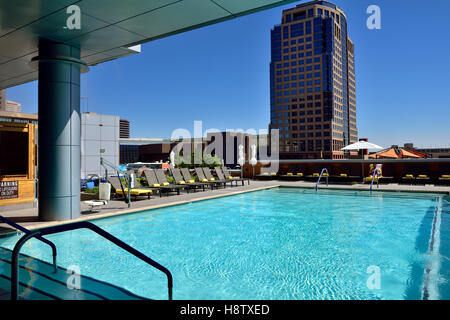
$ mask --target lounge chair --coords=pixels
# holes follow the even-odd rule
[[[376,175],[374,179],[372,175],[369,176],[364,178],[364,183],[366,183],[371,184],[372,182],[372,181],[376,184],[378,185],[381,180],[382,177],[377,176]]]
[[[416,182],[416,179],[413,174],[407,174],[403,177],[402,178],[402,182],[406,182],[407,183],[412,184]]]
[[[226,183],[230,182],[230,185],[233,186],[233,182],[236,182],[236,187],[238,181],[234,179],[226,178],[224,172],[223,172],[221,167],[215,167],[214,169],[219,180],[224,181]]]
[[[176,184],[181,185],[185,185],[189,188],[194,190],[195,193],[198,187],[199,188],[203,189],[204,192],[205,190],[205,184],[197,183],[189,176],[188,179],[185,179],[182,174],[181,170],[179,168],[176,168],[172,169],[172,175],[174,178]]]
[[[213,181],[220,183],[222,184],[225,189],[227,182],[228,184],[231,180],[224,179],[220,179],[219,177],[216,178],[213,176],[209,167],[203,167],[203,171],[205,175],[208,180]]]
[[[150,186],[154,188],[158,188],[160,192],[165,191],[169,194],[170,191],[174,191],[174,190],[174,189],[169,186],[166,185],[166,186],[160,184],[157,178],[156,173],[153,169],[144,169],[143,171],[148,184]],[[180,194],[179,190],[175,190],[179,195]]]
[[[422,174],[419,174],[416,179],[416,181],[415,179],[416,184],[425,184],[430,183],[431,178],[427,176],[429,175]]]
[[[235,181],[240,181],[242,182],[242,186],[244,186],[244,182],[246,179],[238,177],[234,177],[229,173],[228,169],[224,166],[223,165],[222,170],[224,174],[227,179],[231,179]],[[248,183],[248,186],[250,183],[250,179],[247,179]]]
[[[374,182],[375,183],[377,183],[377,185],[381,183],[389,183],[393,181],[395,179],[392,177],[387,177],[383,176],[382,171],[382,164],[377,164],[374,170],[374,171],[377,170],[378,171],[378,175],[375,177]],[[368,183],[371,184],[373,175],[372,177],[373,171],[368,178],[367,176],[364,180],[364,183]]]
[[[213,180],[209,180],[205,175],[203,169],[199,167],[197,167],[194,169],[197,176],[199,182],[205,183],[209,183],[211,186],[211,187],[215,186],[219,186],[224,183],[220,182],[217,182]]]
[[[139,181],[136,176],[135,171],[131,170],[127,170],[128,175],[132,176],[132,178],[135,182],[135,188],[138,189],[147,190],[151,190],[153,194],[154,193],[156,192],[159,193],[159,194],[161,198],[161,192],[160,188],[151,187],[147,186],[143,186]]]
[[[272,180],[277,178],[278,177],[278,173],[274,172],[265,172],[258,175],[255,175],[256,180],[257,179],[264,180]]]
[[[356,182],[361,180],[361,177],[359,176],[351,176],[347,173],[341,173],[338,175],[333,175],[329,177],[330,181],[335,182],[341,183],[345,183]]]
[[[213,189],[214,184],[209,182],[200,182],[202,181],[195,182],[195,181],[191,175],[191,174],[188,168],[181,168],[181,173],[183,177],[183,180],[188,182],[190,184],[194,184],[200,186],[205,190],[205,186],[210,186],[211,189]]]
[[[319,172],[315,172],[311,175],[304,176],[306,177],[304,178],[308,181],[310,181],[317,182],[318,178],[319,180],[320,174]],[[330,175],[328,173],[324,172],[322,176],[322,178],[330,177]]]
[[[126,187],[123,183],[121,186],[121,183],[118,177],[108,177],[107,179],[108,181],[112,186],[114,190],[116,195],[122,195],[126,200],[126,198],[128,194],[128,187]],[[150,199],[150,195],[153,193],[152,190],[148,189],[133,188],[131,189],[130,190],[130,195],[134,197],[141,196],[147,196],[149,200]]]
[[[440,176],[437,181],[437,184],[442,185],[450,185],[450,175],[444,174]]]
[[[161,169],[156,169],[155,171],[158,182],[161,186],[169,188],[174,191],[176,191],[179,196],[181,190],[185,190],[189,193],[190,186],[189,188],[188,186],[181,184],[173,184],[169,183],[165,174],[163,170]]]
[[[289,170],[286,174],[282,175],[280,175],[277,177],[281,180],[285,180],[294,181],[301,180],[303,177],[303,173],[298,171],[294,169],[295,170]]]

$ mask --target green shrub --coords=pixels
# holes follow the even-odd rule
[[[84,192],[86,193],[95,194],[99,194],[99,187],[96,187],[92,189],[85,189]]]
[[[148,186],[147,180],[144,178],[137,178],[138,184],[142,186]]]
[[[211,154],[203,155],[197,154],[196,158],[195,155],[192,151],[191,156],[191,164],[184,163],[184,159],[181,154],[182,153],[175,155],[175,162],[177,163],[181,163],[176,167],[181,168],[205,167],[208,167],[212,169],[215,167],[222,167],[222,159],[221,159],[216,156],[212,156]],[[201,157],[203,163],[199,164],[193,164],[195,159]]]

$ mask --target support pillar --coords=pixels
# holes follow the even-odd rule
[[[76,218],[80,216],[80,80],[80,68],[87,68],[80,58],[80,50],[69,45],[42,40],[39,44],[39,56],[32,59],[32,63],[37,63],[39,76],[38,91],[38,116],[39,120],[38,133],[38,151],[39,207],[39,221],[67,220]]]

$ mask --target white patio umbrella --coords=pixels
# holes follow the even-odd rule
[[[372,151],[376,151],[384,149],[384,148],[375,144],[365,141],[359,141],[357,142],[349,145],[341,149],[343,151],[351,151],[362,150],[366,149]],[[362,162],[362,169],[361,174],[364,180],[364,162]]]
[[[250,162],[253,168],[253,177],[255,174],[255,167],[257,163],[256,152],[256,145],[252,144],[254,145],[251,145],[252,152],[252,156],[250,160]]]
[[[351,144],[341,149],[343,151],[360,150],[367,149],[372,151],[376,151],[384,149],[384,148],[379,146],[375,144],[364,141],[358,141],[358,142]]]
[[[243,150],[244,148],[242,144],[240,145],[239,146],[239,155],[238,162],[241,167],[241,177],[242,179],[242,174],[243,166],[245,162],[244,156],[244,152]]]
[[[173,169],[175,168],[175,153],[172,151],[170,154],[170,168]]]

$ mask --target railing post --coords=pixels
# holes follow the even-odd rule
[[[131,189],[131,184],[132,180],[131,175],[128,175],[128,190],[127,188],[128,194],[128,208],[130,208],[131,204],[131,193],[130,195]]]
[[[328,170],[325,168],[324,167],[321,171],[321,172],[319,176],[318,181],[317,181],[315,190],[318,191],[318,186],[325,170],[327,173],[326,180],[326,184],[328,188],[328,175],[329,177]]]
[[[25,242],[34,237],[39,235],[41,231],[32,231],[26,234],[21,238],[19,240],[14,247],[12,252],[11,269],[11,300],[18,300],[19,275],[19,254],[22,247]]]

